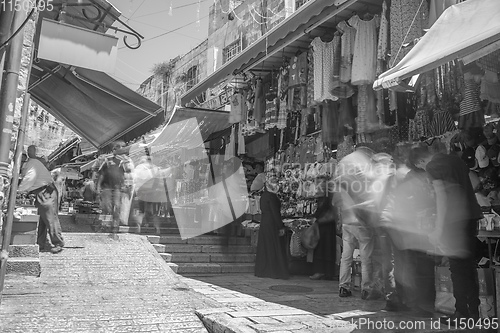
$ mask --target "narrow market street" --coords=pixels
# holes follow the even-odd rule
[[[0,331],[7,332],[208,332],[231,332],[351,332],[354,328],[351,322],[380,325],[389,322],[410,324],[424,323],[418,318],[406,317],[402,315],[391,316],[379,310],[385,305],[382,301],[362,301],[357,292],[354,297],[341,299],[337,295],[338,281],[310,281],[307,276],[294,276],[289,280],[265,279],[257,278],[250,274],[231,274],[183,277],[174,273],[161,258],[144,236],[122,234],[64,233],[67,247],[60,254],[40,253],[42,275],[38,277],[7,276],[5,291],[0,308]],[[402,330],[379,329],[373,330],[360,326],[355,332],[397,332]],[[413,332],[431,332],[439,330],[420,329]],[[424,327],[430,328],[431,321],[426,319]]]

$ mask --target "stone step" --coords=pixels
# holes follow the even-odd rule
[[[135,226],[121,226],[118,228],[118,232],[123,233],[138,233],[139,229]],[[163,228],[164,227],[160,228],[160,234],[169,234],[178,235],[179,233],[179,229],[175,227],[171,227]],[[152,234],[152,235],[156,234],[156,230],[155,228],[147,227],[142,227],[140,233],[143,234]]]
[[[255,254],[237,253],[172,253],[172,262],[179,263],[253,263],[255,260]]]
[[[39,258],[23,258],[15,257],[7,259],[6,272],[7,274],[18,275],[30,276],[34,276],[38,277],[41,273],[41,267]]]
[[[160,253],[161,258],[162,257],[165,262],[170,263],[172,262],[172,254],[166,253]]]
[[[221,245],[206,245],[184,244],[164,244],[165,246],[164,252],[169,253],[224,253],[228,254],[245,253],[255,253],[256,250],[255,247],[248,245],[231,245],[227,246]]]
[[[10,245],[9,250],[9,258],[39,258],[39,246],[35,244],[36,245]]]
[[[254,263],[179,263],[177,273],[184,275],[197,275],[212,274],[235,273],[249,273],[254,272]]]
[[[251,243],[250,238],[244,237],[228,237],[217,235],[202,235],[192,238],[186,239],[182,239],[180,235],[161,235],[159,243],[162,244],[183,244],[206,245],[227,245],[225,244],[234,245],[250,245]]]
[[[169,266],[172,270],[174,273],[178,273],[178,265],[174,263],[168,262],[167,261],[167,266]]]

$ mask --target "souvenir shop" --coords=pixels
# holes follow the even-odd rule
[[[476,189],[483,200],[488,219],[481,221],[480,228],[492,231],[500,228],[491,207],[498,204],[499,183],[498,177],[500,161],[497,146],[500,129],[496,124],[500,115],[500,49],[493,50],[467,62],[456,56],[430,67],[426,67],[404,80],[394,80],[388,85],[375,82],[380,75],[394,67],[412,50],[448,7],[463,1],[394,1],[383,1],[378,11],[355,13],[349,18],[337,22],[334,28],[325,29],[323,35],[312,39],[308,48],[297,48],[294,56],[284,57],[280,68],[245,73],[233,81],[235,92],[231,99],[231,122],[237,125],[237,136],[245,140],[260,133],[271,133],[272,138],[266,159],[266,172],[276,171],[281,176],[282,196],[282,216],[294,234],[308,226],[316,207],[316,198],[325,194],[321,179],[328,179],[337,161],[353,151],[356,146],[367,146],[378,152],[390,153],[397,162],[403,164],[410,149],[417,145],[428,146],[431,151],[448,153],[453,151],[462,153],[462,157],[477,173]],[[258,214],[258,195],[251,197],[245,226],[258,229],[258,224],[252,222]],[[496,237],[482,237],[490,244],[488,257],[492,260],[496,255],[494,243]],[[291,240],[291,255],[304,258],[306,251],[298,249]]]

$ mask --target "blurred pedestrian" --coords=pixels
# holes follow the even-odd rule
[[[37,158],[29,158],[22,167],[20,175],[21,181],[18,188],[18,192],[27,192],[36,196],[35,206],[38,208],[38,215],[40,216],[38,228],[38,238],[37,242],[41,250],[49,250],[53,253],[57,253],[61,252],[64,246],[64,242],[58,215],[58,199],[59,193],[53,181],[52,175],[44,165]],[[48,231],[50,238],[50,244],[47,238]]]
[[[128,225],[128,221],[130,210],[130,203],[133,192],[133,179],[132,172],[134,168],[132,160],[126,155],[122,149],[126,144],[122,141],[117,141],[112,144],[112,151],[113,155],[105,158],[103,162],[98,169],[99,176],[96,191],[100,194],[101,206],[104,215],[112,215],[113,219],[113,229],[117,229],[121,225]]]
[[[446,324],[455,325],[463,320],[479,318],[479,304],[480,306],[478,279],[475,260],[475,242],[477,231],[477,221],[483,216],[475,196],[469,176],[469,168],[461,158],[454,155],[432,154],[424,147],[412,149],[410,156],[410,162],[421,169],[425,169],[431,178],[433,187],[436,194],[437,211],[435,228],[429,235],[430,241],[438,247],[443,254],[449,257],[451,276],[453,287],[453,293],[456,301],[455,306],[456,311],[452,316],[442,317],[441,321]]]

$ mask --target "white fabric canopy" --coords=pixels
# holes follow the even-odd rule
[[[381,74],[372,87],[376,90],[384,88],[393,88],[405,86],[403,80],[435,68],[455,59],[460,59],[489,46],[500,39],[500,0],[470,0],[448,7],[429,30],[412,49],[396,66]]]

